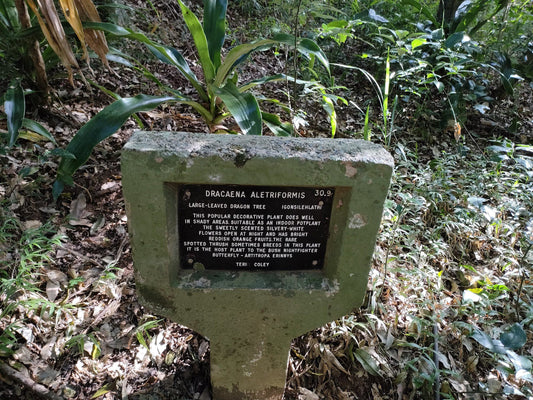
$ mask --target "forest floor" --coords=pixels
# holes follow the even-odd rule
[[[438,100],[426,104],[427,114],[402,104],[388,148],[395,157],[396,167],[380,230],[364,305],[355,312],[292,341],[285,399],[413,399],[438,398],[433,394],[438,387],[442,398],[473,399],[496,398],[533,399],[531,364],[533,360],[531,254],[526,252],[528,240],[533,241],[533,151],[533,87],[524,82],[515,98],[501,97],[484,114],[470,109],[459,138],[447,124],[440,124],[433,111],[442,108]],[[12,307],[0,321],[0,399],[32,399],[38,396],[48,399],[209,399],[209,340],[179,324],[148,313],[137,301],[124,202],[121,190],[120,151],[138,125],[131,119],[117,134],[98,145],[88,163],[77,172],[74,183],[54,203],[51,192],[58,160],[49,153],[56,145],[25,136],[6,154],[0,154],[0,267],[3,273],[0,311]],[[59,147],[64,147],[82,125],[112,100],[101,91],[78,81],[74,90],[57,74],[51,104],[33,108],[30,117],[52,131]],[[360,137],[365,117],[358,108],[374,95],[371,86],[363,78],[344,81],[351,103],[339,108],[339,137]],[[122,96],[156,92],[154,85],[131,69],[113,65],[113,74],[94,61],[94,75],[85,69],[87,77]],[[208,132],[206,126],[187,108],[164,106],[154,111],[139,114],[146,130]],[[193,53],[182,29],[179,10],[162,3],[153,30],[192,59]],[[329,137],[327,117],[318,104],[307,104],[310,125],[298,135]],[[259,78],[283,65],[283,58],[260,53],[242,74]],[[152,64],[159,77],[182,91],[185,84],[170,68]],[[508,131],[514,117],[519,124],[514,134]],[[230,17],[230,26],[239,27],[239,16]],[[7,297],[7,285],[21,285]],[[238,42],[240,31],[234,27],[231,39]],[[150,18],[140,28],[150,31]]]

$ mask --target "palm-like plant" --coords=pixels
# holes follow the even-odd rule
[[[223,58],[221,52],[225,37],[225,28],[227,0],[204,0],[203,24],[181,0],[177,0],[185,22],[192,36],[198,55],[198,59],[203,71],[203,81],[196,76],[181,53],[174,48],[155,43],[144,35],[116,25],[107,23],[90,24],[86,26],[103,30],[117,37],[133,39],[145,44],[158,59],[173,66],[186,78],[196,91],[196,98],[188,97],[171,88],[165,87],[168,94],[160,96],[139,95],[132,98],[121,98],[105,108],[80,129],[65,150],[73,156],[61,160],[53,192],[56,198],[62,191],[65,184],[72,184],[72,174],[87,161],[95,145],[117,131],[132,113],[150,110],[165,102],[181,103],[191,106],[206,122],[211,132],[232,132],[222,124],[230,115],[234,118],[243,134],[261,135],[263,121],[276,135],[290,135],[293,129],[290,124],[281,122],[278,116],[261,112],[257,99],[249,90],[267,82],[285,79],[293,79],[281,74],[270,76],[240,84],[238,80],[237,67],[243,64],[254,51],[263,50],[282,44],[294,47],[302,54],[320,62],[326,69],[329,75],[329,63],[324,53],[314,41],[307,39],[298,39],[290,35],[279,35],[271,39],[263,39],[235,46]]]

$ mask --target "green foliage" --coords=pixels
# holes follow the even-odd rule
[[[4,76],[0,77],[0,88],[2,83],[6,83],[18,75],[17,70],[19,65],[23,65],[28,61],[23,59],[28,48],[23,39],[22,32],[14,0],[0,0],[0,67]]]
[[[157,327],[161,323],[162,319],[150,319],[145,322],[139,325],[135,330],[135,335],[139,343],[145,348],[150,351],[149,344],[152,339],[151,335],[150,335],[149,331]]]
[[[434,119],[435,115],[425,107],[428,101],[440,100],[439,111],[443,110],[439,118],[441,128],[450,122],[462,124],[468,120],[468,109],[480,110],[494,100],[489,87],[496,73],[506,94],[513,96],[515,86],[532,74],[533,52],[527,44],[532,42],[533,21],[531,11],[524,1],[496,1],[474,0],[446,2],[455,8],[443,18],[442,10],[437,9],[439,2],[430,2],[419,0],[404,0],[400,2],[359,2],[356,14],[345,9],[341,19],[332,13],[330,18],[322,18],[322,25],[315,30],[317,38],[329,41],[330,60],[340,59],[336,66],[362,71],[364,78],[380,83],[378,95],[373,103],[379,102],[379,114],[382,119],[374,124],[382,131],[383,142],[389,144],[394,132],[394,111],[403,109],[390,107],[391,99],[399,98],[395,104],[414,106],[427,114],[424,119]],[[359,110],[363,119],[366,105]]]
[[[19,80],[13,80],[10,84],[4,96],[4,110],[7,123],[7,147],[9,148],[13,146],[17,140],[20,134],[21,128],[25,128],[27,131],[31,131],[55,143],[53,136],[40,124],[35,121],[24,118],[26,104],[24,91]],[[3,145],[0,149],[3,152]],[[2,145],[1,140],[0,145]]]
[[[56,246],[61,244],[61,236],[53,235],[53,231],[50,225],[46,224],[36,229],[28,229],[22,232],[16,220],[8,217],[0,228],[0,243],[7,254],[16,255],[17,259],[10,262],[2,257],[0,261],[0,319],[9,320],[17,307],[25,309],[27,313],[38,312],[41,316],[45,313],[50,316],[55,315],[59,317],[62,307],[69,307],[65,305],[61,307],[42,296],[39,285],[41,270],[50,262],[50,254]],[[10,323],[0,334],[0,355],[8,355],[12,353],[17,343],[16,333],[23,321],[17,323]]]
[[[85,351],[89,353],[92,359],[95,359],[99,357],[101,352],[101,347],[99,342],[96,337],[92,334],[78,334],[68,339],[64,346],[67,348],[74,348],[77,350],[78,354],[83,355]]]
[[[185,4],[178,0],[184,20],[195,44],[200,65],[203,71],[203,82],[196,76],[185,59],[178,50],[171,47],[158,44],[151,40],[143,34],[109,23],[94,23],[86,26],[102,30],[116,37],[132,39],[142,43],[161,61],[174,67],[184,76],[196,91],[197,98],[186,96],[158,82],[162,89],[171,95],[155,96],[139,95],[133,98],[120,99],[103,110],[81,128],[69,144],[65,150],[75,158],[63,158],[59,166],[57,179],[54,185],[53,194],[56,199],[62,191],[65,184],[72,184],[72,175],[89,157],[95,145],[117,131],[130,115],[155,108],[165,102],[174,102],[188,105],[201,115],[209,127],[211,132],[233,132],[223,125],[224,120],[231,116],[235,119],[243,134],[261,135],[262,131],[262,115],[256,97],[249,91],[263,83],[271,81],[293,79],[281,74],[256,80],[240,85],[238,81],[238,69],[254,51],[263,51],[274,46],[285,45],[296,48],[303,55],[321,63],[329,73],[329,64],[325,55],[314,41],[307,39],[297,39],[290,35],[280,34],[271,39],[262,39],[236,46],[230,50],[222,62],[221,51],[225,36],[226,0],[207,1],[204,10],[203,25]],[[265,123],[276,135],[288,135],[291,131],[290,126],[267,114]],[[334,114],[330,107],[332,126],[334,126]],[[331,104],[324,91],[324,102]],[[153,74],[152,79],[157,80]]]
[[[531,253],[533,214],[530,206],[533,202],[533,154],[531,146],[516,145],[505,139],[485,148],[485,154],[468,151],[462,152],[460,148],[434,155],[429,162],[421,162],[415,143],[396,146],[396,172],[385,210],[381,240],[387,250],[376,256],[386,271],[374,272],[372,297],[368,303],[373,316],[392,312],[379,301],[385,287],[395,298],[414,297],[417,303],[409,310],[396,310],[395,321],[406,321],[406,340],[397,340],[390,347],[407,346],[413,351],[411,356],[401,361],[399,365],[401,379],[412,384],[417,398],[433,397],[436,382],[442,382],[449,394],[454,393],[449,384],[475,379],[469,374],[494,370],[503,377],[502,392],[531,396],[531,355],[523,351],[527,333],[531,328],[533,309],[531,305]],[[451,368],[445,350],[438,350],[434,345],[463,346],[472,350],[474,354]],[[490,390],[481,383],[478,389],[487,394]],[[475,353],[478,366],[473,365]],[[479,343],[481,351],[474,346]]]

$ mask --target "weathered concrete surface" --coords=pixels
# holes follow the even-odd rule
[[[310,139],[155,132],[137,132],[125,147],[122,156],[123,187],[127,210],[133,251],[137,290],[141,301],[150,310],[189,327],[208,337],[211,342],[211,376],[215,400],[234,399],[280,399],[285,384],[287,357],[291,339],[348,313],[360,304],[365,294],[368,272],[393,166],[392,157],[381,147],[368,142],[348,139]],[[324,269],[320,271],[195,271],[180,269],[177,222],[177,187],[179,183],[336,187]]]

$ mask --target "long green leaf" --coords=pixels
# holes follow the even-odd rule
[[[322,106],[323,108],[327,113],[330,120],[331,132],[331,136],[333,139],[336,133],[337,123],[337,117],[334,104],[332,98],[327,95],[328,94],[323,93],[322,98]]]
[[[214,66],[215,70],[221,65],[221,49],[223,45],[225,37],[226,21],[227,0],[204,0],[204,9],[203,30],[207,39],[209,54]]]
[[[368,373],[374,376],[381,376],[381,371],[379,366],[371,355],[365,349],[361,348],[357,348],[353,353],[353,355],[359,362]]]
[[[262,112],[262,118],[265,123],[270,130],[277,136],[292,136],[294,132],[294,128],[293,128],[292,124],[280,121],[279,115]]]
[[[164,102],[173,101],[179,101],[179,99],[173,96],[155,96],[139,95],[132,98],[123,98],[116,101],[102,110],[83,126],[73,138],[65,150],[74,155],[76,159],[66,158],[62,158],[58,168],[56,182],[54,183],[53,194],[56,199],[62,191],[65,184],[71,184],[73,173],[87,161],[92,151],[97,144],[113,134],[119,129],[132,114],[139,112],[152,110]]]
[[[286,44],[291,47],[294,47],[295,43],[298,51],[305,56],[309,58],[312,56],[315,56],[325,68],[329,75],[330,69],[329,62],[325,54],[318,45],[317,43],[310,39],[306,38],[299,40],[295,40],[295,36],[288,34],[278,34],[273,37],[274,42]]]
[[[241,93],[235,85],[229,80],[223,88],[214,88],[215,94],[220,97],[238,124],[244,134],[255,135],[262,135],[262,125],[261,114],[256,98],[250,93]]]
[[[213,81],[215,74],[215,69],[209,53],[209,50],[206,35],[204,32],[203,28],[195,14],[180,0],[178,0],[182,13],[185,22],[193,38],[204,74],[205,79],[208,84]]]
[[[278,43],[277,41],[270,39],[263,39],[258,41],[239,45],[233,48],[226,56],[224,61],[218,69],[214,82],[214,86],[219,87],[223,86],[227,78],[238,65],[245,61],[252,52],[261,49],[266,49]]]
[[[93,22],[83,24],[87,28],[101,30],[117,37],[122,37],[137,41],[146,45],[149,49],[159,60],[176,67],[182,74],[193,86],[197,91],[202,99],[207,101],[207,96],[201,83],[190,68],[187,62],[178,50],[171,47],[158,44],[151,40],[142,33],[133,31],[115,24],[109,23],[104,23]]]
[[[432,11],[423,2],[416,0],[402,0],[402,4],[409,5],[420,10],[420,12],[435,25],[437,25],[437,21]]]
[[[318,45],[318,44],[310,39],[304,38],[298,44],[297,48],[299,52],[309,58],[313,56],[316,57],[325,68],[330,75],[330,68],[328,58]]]
[[[295,43],[299,52],[306,56],[314,55],[319,60],[329,73],[330,69],[328,59],[318,45],[310,39],[304,39],[300,41],[295,41],[294,36],[287,34],[278,34],[272,39],[262,39],[257,41],[236,46],[228,53],[222,65],[218,68],[215,80],[214,85],[218,87],[222,86],[235,68],[246,60],[252,52],[260,50],[265,50],[276,45],[283,44],[294,47]]]
[[[4,108],[7,118],[7,125],[9,137],[9,147],[13,146],[18,136],[19,131],[21,127],[25,113],[25,103],[24,92],[20,83],[21,82],[15,80],[11,82],[5,94]]]
[[[44,137],[54,143],[56,143],[55,139],[54,138],[46,128],[37,122],[29,119],[23,118],[22,125],[25,129],[32,131]]]
[[[239,90],[242,92],[246,91],[259,85],[270,82],[281,81],[289,80],[287,75],[283,74],[275,74],[277,75],[273,75],[264,77],[254,80],[248,82],[240,86],[239,85]]]

